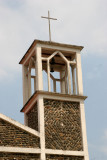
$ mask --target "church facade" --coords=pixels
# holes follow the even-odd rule
[[[86,129],[85,116],[84,105],[84,101],[87,97],[83,95],[82,73],[81,66],[81,53],[80,53],[83,48],[82,46],[71,45],[53,42],[37,40],[34,41],[19,63],[22,64],[23,86],[23,107],[20,111],[24,113],[24,125],[20,124],[20,123],[9,118],[4,115],[0,114],[0,160],[14,160],[12,159],[21,160],[84,160],[89,160],[87,141]]]

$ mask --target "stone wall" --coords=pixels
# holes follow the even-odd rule
[[[54,100],[44,99],[44,103],[45,123],[45,140],[46,140],[45,144],[47,149],[58,149],[67,150],[78,151],[82,151],[83,149],[82,142],[81,129],[80,110],[80,106],[78,102],[62,101]]]
[[[46,158],[46,160],[84,160],[84,158],[83,157],[75,156],[63,156],[59,155],[61,156],[55,155],[47,155]]]
[[[28,125],[29,127],[38,131],[38,113],[37,102],[27,114],[28,118]]]
[[[8,122],[1,119],[0,120],[0,146],[9,146],[13,147],[11,146],[20,147],[30,147],[30,148],[32,147],[39,148],[40,145],[39,142],[40,144],[39,140],[40,141],[38,137],[35,136],[24,130],[19,128],[14,125],[13,125]]]
[[[14,153],[0,153],[0,160],[40,160],[40,156],[35,154],[28,154]]]

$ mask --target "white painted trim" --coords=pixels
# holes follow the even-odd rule
[[[77,89],[78,95],[83,95],[83,87],[82,74],[81,61],[81,57],[80,53],[76,53],[76,73],[77,85]]]
[[[39,90],[43,90],[43,81],[42,68],[42,64],[41,51],[41,47],[38,45],[36,45],[36,54],[35,52],[36,58],[35,68],[36,72],[36,89]]]
[[[59,53],[59,51],[54,51],[56,52],[52,53],[52,55],[47,58],[50,62],[50,58],[51,60],[55,55]]]
[[[65,69],[65,93],[68,94],[68,81],[67,77],[68,73],[66,73],[67,71]]]
[[[62,155],[66,155],[79,156],[84,156],[84,154],[85,156],[84,151],[72,151],[64,150],[66,151],[62,150],[57,150],[49,149],[45,149],[45,153],[48,154],[53,154]]]
[[[28,77],[26,75],[28,72],[28,67],[23,65],[22,66],[22,75],[23,79],[22,77],[23,83],[23,104],[24,106],[27,101],[28,99]]]
[[[75,76],[75,69],[76,68],[72,67],[72,78],[73,90],[73,94],[76,95],[76,89]]]
[[[64,97],[58,96],[60,97],[53,95],[43,95],[45,94],[41,95],[43,94],[40,95],[44,98],[42,99],[51,99],[55,100],[68,101],[79,102],[83,101],[83,100],[76,98],[68,97]]]
[[[0,146],[0,152],[6,152],[19,153],[35,153],[33,154],[37,153],[41,153],[41,150],[37,148],[30,148],[16,147],[8,147]]]
[[[38,100],[38,113],[39,121],[39,125],[40,129],[39,127],[40,133],[40,143],[41,153],[40,158],[41,160],[45,160],[46,159],[45,152],[45,136],[44,121],[44,110],[43,99],[41,95],[39,95],[38,98],[37,102]]]
[[[43,61],[47,61],[48,58],[41,57],[42,61],[45,60]]]
[[[33,129],[31,129],[31,128],[24,125],[6,116],[0,113],[0,119],[2,119],[18,127],[19,128],[20,128],[38,137],[40,137],[40,133],[38,132]]]
[[[36,90],[36,77],[35,75],[34,82],[34,93]]]
[[[17,147],[8,147],[0,146],[0,152],[8,152],[12,153],[10,152],[15,153],[30,153],[37,154],[35,153],[40,154],[41,153],[41,149],[35,148],[31,148]],[[45,149],[45,154],[50,154],[61,155],[76,156],[84,156],[85,155],[84,151],[71,151],[65,150],[67,151],[61,150],[57,150],[49,149]]]
[[[49,48],[47,49],[51,48],[50,49],[60,50],[74,52],[80,52],[80,50],[79,49],[75,49],[66,47],[56,46],[52,46],[44,44],[37,43],[39,44],[37,45],[39,45],[43,48]],[[72,53],[71,52],[71,54],[72,54]]]
[[[71,78],[70,69],[70,65],[68,61],[67,63],[67,67],[68,79],[69,92],[69,94],[72,94],[71,87]]]
[[[28,97],[30,98],[32,94],[31,87],[31,69],[29,67],[28,76]]]
[[[68,62],[67,58],[60,52],[59,53],[59,54],[66,63]]]
[[[50,93],[51,89],[50,78],[50,64],[48,59],[47,62],[47,73],[48,85],[48,90]]]
[[[72,61],[69,61],[70,64],[74,66],[75,64],[76,66],[76,62]]]
[[[89,160],[88,149],[87,140],[86,127],[85,113],[84,107],[84,103],[83,100],[80,104],[80,108],[81,120],[82,136],[83,145],[83,149],[85,154],[85,158],[83,159],[88,160]]]
[[[60,72],[60,79],[62,79],[60,83],[61,93],[64,93],[65,95],[65,80],[64,82],[65,78],[65,71],[63,70],[61,71]]]

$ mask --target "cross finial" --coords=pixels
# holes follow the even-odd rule
[[[45,18],[48,19],[49,27],[49,39],[51,43],[51,31],[50,24],[50,20],[58,20],[55,18],[50,18],[50,14],[48,10],[48,17],[43,17],[42,15],[41,18]]]

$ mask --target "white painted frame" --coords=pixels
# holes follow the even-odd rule
[[[84,105],[84,101],[82,99],[76,98],[67,97],[63,98],[63,96],[61,97],[62,96],[48,95],[50,94],[46,95],[43,94],[39,95],[38,99],[39,115],[39,120],[40,132],[40,136],[41,152],[41,160],[43,159],[45,160],[46,158],[46,154],[64,155],[73,156],[83,156],[84,158],[84,160],[89,160],[88,149],[87,142],[86,129],[85,118]],[[83,151],[74,151],[64,150],[60,150],[46,149],[45,146],[45,135],[44,118],[44,107],[43,100],[45,99],[49,99],[65,101],[79,102],[80,103],[80,107],[81,123],[82,133],[83,147]]]
[[[62,59],[64,60],[67,65],[67,69],[68,81],[69,94],[72,94],[71,87],[71,77],[70,66],[76,64],[76,62],[67,60],[67,58],[59,51],[55,51],[54,53],[47,58],[42,57],[42,60],[45,60],[47,63],[47,69],[48,83],[48,91],[50,92],[51,91],[50,76],[50,61],[55,55],[59,54]],[[54,82],[53,81],[54,85],[54,93],[56,90],[56,86],[55,81],[59,81],[58,80],[58,79],[53,78],[55,79],[53,80]],[[65,93],[64,85],[61,85],[61,89],[62,93]],[[74,74],[71,75],[74,76]],[[61,84],[61,80],[59,80],[60,81]],[[72,84],[74,85],[74,83]],[[76,87],[72,87],[74,88]],[[68,92],[67,90],[66,92]],[[67,86],[66,87],[67,89]]]

